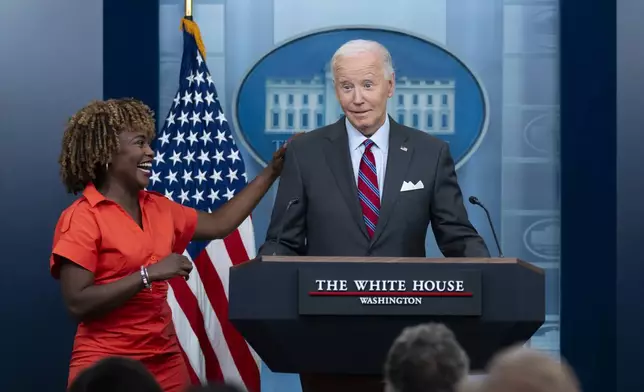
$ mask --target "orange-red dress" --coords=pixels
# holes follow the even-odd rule
[[[142,213],[143,230],[119,205],[103,197],[91,183],[85,189],[82,196],[62,213],[56,226],[50,263],[50,272],[58,280],[60,267],[53,255],[59,255],[94,273],[96,285],[106,284],[140,271],[140,267],[152,265],[172,253],[182,254],[195,232],[197,221],[197,211],[174,202],[157,193],[145,191],[140,192],[139,201]],[[169,306],[167,300],[168,282],[154,282],[151,290],[143,289],[123,305],[100,318],[80,323],[75,336],[68,381],[70,385],[80,371],[106,356],[125,356],[142,361],[153,374],[166,392],[179,392],[189,383],[189,377],[176,335]]]

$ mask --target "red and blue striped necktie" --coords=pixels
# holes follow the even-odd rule
[[[378,179],[374,156],[371,150],[374,144],[373,140],[368,139],[363,142],[365,149],[359,166],[358,183],[358,194],[362,208],[363,218],[370,238],[373,237],[378,221],[380,206],[380,194],[378,186]]]

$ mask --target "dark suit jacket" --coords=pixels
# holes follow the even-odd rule
[[[489,250],[469,221],[447,143],[424,132],[397,124],[390,116],[390,133],[388,157],[379,219],[373,239],[369,238],[362,216],[354,173],[351,165],[347,131],[343,116],[338,122],[297,137],[288,146],[266,241],[259,251],[259,255],[362,256],[425,257],[425,241],[430,222],[438,245],[445,257],[489,257]],[[404,180],[416,184],[420,179],[424,185],[424,189],[400,192]]]

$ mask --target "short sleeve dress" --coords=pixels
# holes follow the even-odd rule
[[[50,272],[54,278],[59,279],[60,262],[58,256],[65,258],[94,273],[96,285],[107,284],[139,271],[141,266],[152,265],[172,253],[182,254],[193,237],[197,223],[197,211],[174,202],[155,192],[141,191],[139,197],[143,225],[143,229],[117,204],[107,199],[98,192],[94,185],[89,184],[85,189],[82,196],[62,212],[55,230],[50,263]],[[73,346],[68,383],[72,382],[80,371],[107,356],[123,356],[140,360],[154,375],[165,391],[173,392],[182,390],[190,382],[187,370],[175,332],[171,310],[167,301],[168,282],[153,282],[151,290],[143,289],[120,307],[99,318],[81,322],[78,326]]]

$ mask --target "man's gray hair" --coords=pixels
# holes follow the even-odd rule
[[[334,81],[338,58],[343,57],[348,57],[367,52],[377,54],[381,56],[383,62],[384,74],[386,80],[388,80],[392,77],[394,70],[391,56],[388,50],[381,44],[375,41],[358,39],[356,40],[352,40],[347,42],[337,49],[331,60],[331,68]]]
[[[469,373],[469,358],[458,342],[453,332],[443,324],[430,323],[411,327],[405,328],[394,342],[388,354],[384,367],[385,385],[385,392],[455,392],[458,386]]]

